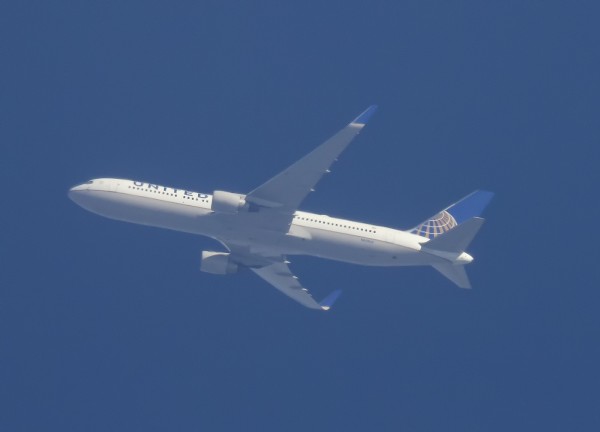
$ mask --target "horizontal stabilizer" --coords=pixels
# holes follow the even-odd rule
[[[470,289],[471,285],[467,274],[464,265],[454,265],[450,263],[444,263],[442,264],[433,264],[432,266],[443,275],[457,285],[458,287],[466,289]]]
[[[430,250],[453,253],[459,253],[465,251],[481,227],[484,222],[484,219],[478,217],[474,217],[457,226],[451,230],[430,240],[422,245],[423,249]]]

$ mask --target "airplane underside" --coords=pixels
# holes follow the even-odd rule
[[[95,191],[80,201],[80,205],[90,211],[105,217],[126,222],[172,230],[209,237],[227,245],[232,245],[246,249],[250,252],[268,256],[292,256],[305,255],[365,266],[380,266],[384,267],[429,265],[445,261],[435,256],[419,252],[420,248],[417,243],[411,248],[393,243],[345,234],[338,234],[318,229],[307,230],[311,237],[285,234],[262,227],[256,227],[249,229],[246,223],[242,228],[237,220],[245,215],[238,215],[223,217],[208,210],[185,205],[167,206],[161,201],[144,197],[130,197],[117,191]]]
[[[474,259],[465,251],[484,221],[479,216],[494,194],[486,191],[476,191],[433,216],[409,231],[404,231],[300,211],[299,206],[345,149],[363,128],[376,109],[373,105],[313,151],[247,194],[215,190],[212,195],[126,179],[100,178],[75,186],[69,192],[69,197],[82,207],[92,212],[112,219],[210,237],[221,243],[227,251],[202,251],[199,270],[215,274],[235,273],[242,267],[248,268],[279,291],[305,306],[316,310],[328,310],[339,296],[338,289],[318,303],[289,268],[288,256],[304,255],[367,266],[407,266],[430,265],[461,288],[471,288],[464,266]]]

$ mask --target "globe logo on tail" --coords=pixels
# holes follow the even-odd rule
[[[450,230],[458,225],[455,219],[451,214],[444,210],[419,225],[412,230],[411,233],[415,234],[431,239]]]

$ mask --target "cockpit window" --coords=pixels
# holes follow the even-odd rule
[[[93,182],[93,180],[90,180],[85,183],[86,184],[92,184]]]

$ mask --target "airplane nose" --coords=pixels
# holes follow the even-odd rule
[[[83,183],[85,184],[80,184],[72,187],[71,189],[70,187],[70,191],[78,191],[87,189],[88,185],[89,184]]]
[[[69,189],[68,193],[68,197],[72,200],[77,203],[79,198],[81,197],[85,190],[87,190],[87,185],[85,184],[81,184],[73,187]]]

